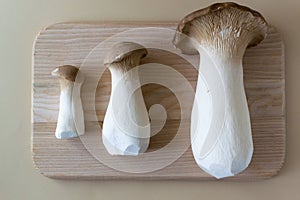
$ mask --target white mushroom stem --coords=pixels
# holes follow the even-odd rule
[[[195,103],[192,114],[191,144],[195,159],[198,165],[204,170],[217,178],[232,176],[244,170],[250,163],[253,152],[253,148],[250,119],[247,102],[244,89],[243,76],[242,59],[238,57],[237,58],[229,57],[227,58],[217,54],[200,50],[201,60],[199,70],[199,75],[197,88],[195,96]]]
[[[103,135],[102,133],[103,142],[110,155],[138,155],[145,152],[148,148],[150,137],[150,127],[148,113],[144,101],[140,85],[138,70],[132,68],[137,65],[138,65],[142,55],[138,53],[131,55],[126,55],[123,60],[113,62],[108,66],[111,73],[112,81],[112,89],[109,104],[105,116],[103,124]],[[130,46],[132,43],[124,43]],[[118,45],[124,45],[123,43]]]
[[[65,75],[67,76],[69,75],[64,74],[64,70],[68,67],[70,68],[70,66],[61,66],[63,67],[56,68],[51,75],[58,76],[60,83],[60,90],[61,88],[60,97],[59,112],[57,124],[55,134],[56,138],[60,139],[64,139],[73,138],[84,134],[84,124],[82,104],[81,103],[80,90],[82,83],[77,79],[75,83],[74,80],[69,80],[64,77]],[[72,78],[76,79],[76,75]],[[77,70],[76,73],[77,75]]]
[[[263,17],[258,13],[246,7],[238,5],[234,3],[219,3],[190,14],[183,19],[178,26],[176,34],[173,42],[183,53],[190,54],[194,54],[198,52],[200,56],[199,74],[194,105],[192,112],[191,129],[191,143],[193,154],[197,164],[205,171],[216,178],[222,178],[236,175],[247,168],[251,160],[253,152],[253,145],[250,118],[247,101],[244,88],[242,58],[247,47],[256,45],[264,39],[266,34],[267,25]]]

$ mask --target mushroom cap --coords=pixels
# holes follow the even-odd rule
[[[114,45],[113,46],[106,56],[104,60],[104,64],[111,64],[120,62],[127,57],[133,54],[139,54],[141,59],[142,58],[145,57],[147,54],[148,53],[145,47],[139,44],[132,42],[121,42]]]
[[[52,76],[53,76],[65,79],[69,81],[75,82],[75,80],[79,70],[77,67],[70,65],[65,65],[57,67],[51,72]]]
[[[231,2],[227,2],[223,3],[217,3],[210,6],[193,12],[184,17],[179,23],[177,27],[176,33],[173,39],[173,43],[176,47],[181,49],[183,53],[190,54],[196,54],[197,52],[192,45],[192,42],[188,39],[189,35],[189,31],[191,26],[192,21],[199,19],[204,16],[214,15],[223,10],[233,8],[237,9],[240,11],[249,13],[251,17],[256,19],[257,25],[264,24],[264,29],[263,27],[261,31],[253,33],[253,37],[247,47],[252,47],[258,45],[266,36],[267,27],[267,23],[263,16],[258,12],[247,7]],[[216,27],[218,25],[212,24]]]

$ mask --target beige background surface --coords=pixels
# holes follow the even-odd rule
[[[30,150],[30,131],[31,77],[31,51],[35,35],[44,27],[57,22],[74,21],[118,20],[125,21],[135,20],[160,21],[178,20],[189,12],[212,3],[212,1],[202,0],[190,0],[183,1],[175,0],[154,0],[150,1],[140,0],[119,1],[111,0],[54,0],[50,1],[40,0],[0,0],[0,87],[1,94],[0,103],[0,122],[1,126],[0,153],[0,199],[7,200],[14,199],[75,199],[153,199],[152,194],[158,199],[282,199],[300,199],[300,135],[298,131],[300,124],[300,108],[299,104],[300,70],[299,66],[300,60],[300,1],[296,0],[275,1],[267,0],[262,1],[256,0],[237,1],[260,11],[271,24],[275,25],[282,34],[286,47],[287,91],[287,137],[288,141],[286,163],[278,176],[268,180],[256,182],[185,182],[165,181],[161,182],[109,181],[72,181],[52,180],[44,177],[33,167]]]

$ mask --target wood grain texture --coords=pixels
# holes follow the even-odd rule
[[[34,162],[39,171],[47,177],[56,178],[81,179],[136,179],[149,180],[156,179],[215,180],[196,165],[190,147],[186,150],[180,158],[163,169],[148,173],[127,173],[118,171],[106,166],[93,157],[87,150],[82,141],[78,138],[67,140],[57,140],[54,135],[58,113],[59,99],[59,82],[51,76],[51,71],[54,67],[65,64],[81,66],[88,55],[97,45],[112,35],[134,28],[157,27],[175,29],[177,23],[64,23],[53,25],[42,31],[35,40],[33,64],[32,143],[32,154]],[[284,163],[286,143],[285,84],[284,49],[279,33],[270,26],[268,37],[258,46],[247,50],[244,59],[244,81],[250,112],[254,146],[254,154],[250,166],[242,173],[226,180],[254,180],[272,177],[277,174]],[[170,143],[175,136],[178,129],[182,110],[186,113],[190,112],[190,107],[180,107],[178,100],[174,94],[167,88],[157,84],[149,84],[142,87],[147,108],[154,104],[160,104],[164,106],[167,112],[168,119],[164,127],[159,133],[152,137],[148,153],[158,151]],[[84,106],[86,126],[101,125],[110,96],[110,73],[106,69],[97,84],[95,98],[91,100],[89,95],[82,95],[83,102],[89,102],[94,101],[95,107],[88,105]],[[144,59],[142,63],[160,63],[171,67],[181,73],[195,90],[198,75],[196,69],[188,62],[178,55],[160,49],[150,48],[148,56]],[[186,114],[183,119],[184,134],[189,138],[190,115]],[[96,60],[90,60],[93,69],[99,65]],[[199,56],[190,56],[191,60],[198,63]],[[89,89],[89,83],[82,87],[83,93]],[[131,35],[121,38],[125,41],[129,40]],[[93,117],[93,110],[96,110],[96,121]],[[149,39],[141,34],[141,38],[145,40]],[[162,74],[156,76],[167,76]],[[158,163],[160,158],[156,158]]]

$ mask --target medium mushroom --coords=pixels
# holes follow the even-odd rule
[[[235,175],[246,169],[251,160],[253,152],[253,147],[250,118],[244,87],[243,78],[243,70],[242,61],[246,48],[254,46],[258,44],[266,37],[267,27],[267,23],[261,14],[249,8],[233,3],[217,3],[203,9],[193,12],[182,19],[177,28],[177,31],[173,40],[173,44],[185,54],[200,54],[200,61],[199,72],[194,104],[191,119],[191,143],[193,154],[197,164],[205,171],[216,178],[221,178]]]
[[[147,55],[147,50],[142,46],[138,44],[130,42],[122,42],[114,45],[105,57],[104,63],[111,73],[111,81],[112,85],[110,101],[104,118],[102,136],[103,143],[110,155],[138,155],[145,152],[148,148],[150,137],[150,127],[148,114],[140,86],[140,81],[138,71],[135,67],[140,64],[140,60]]]
[[[84,121],[83,110],[80,95],[80,89],[83,82],[83,77],[81,73],[79,73],[79,69],[73,66],[69,65],[63,65],[65,66],[60,66],[54,69],[51,74],[59,79],[61,92],[60,93],[60,99],[59,112],[56,130],[55,134],[56,138],[60,139],[64,139],[76,137],[84,134]]]

